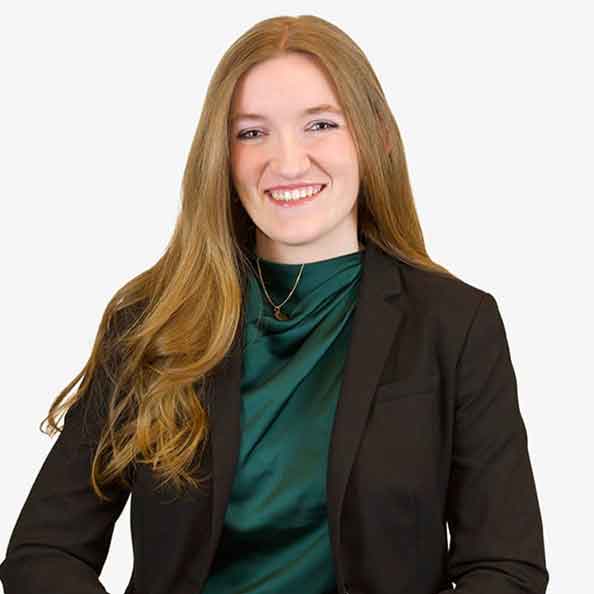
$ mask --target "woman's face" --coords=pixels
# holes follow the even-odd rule
[[[357,197],[360,183],[358,161],[354,143],[334,92],[319,66],[309,56],[293,53],[260,63],[247,72],[237,86],[231,107],[230,136],[231,170],[234,185],[243,206],[256,226],[256,254],[266,259],[287,263],[314,262],[359,250],[357,235]],[[267,190],[276,186],[315,186],[321,184],[325,186],[320,193],[310,198],[293,202],[275,200]],[[324,105],[319,112],[306,111]]]

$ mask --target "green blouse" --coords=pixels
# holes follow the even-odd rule
[[[291,319],[277,320],[262,290],[259,278],[249,274],[246,307],[240,410],[241,439],[237,466],[220,543],[208,578],[203,590],[203,594],[272,594],[285,593],[330,594],[336,591],[336,580],[327,522],[326,479],[328,451],[362,269],[363,252],[357,252],[306,264],[294,293],[282,309]],[[268,294],[276,305],[284,301],[295,284],[301,265],[277,263],[260,258],[261,271]]]

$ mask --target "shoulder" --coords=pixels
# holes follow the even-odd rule
[[[403,291],[412,297],[435,305],[442,304],[454,309],[465,308],[480,301],[488,294],[487,290],[471,283],[459,277],[451,276],[434,271],[419,268],[394,257],[400,274]]]
[[[492,319],[499,318],[499,309],[495,296],[483,287],[478,286],[458,277],[416,267],[394,257],[400,280],[402,303],[409,311],[413,311],[437,321],[443,327],[463,332],[469,328],[479,312]]]

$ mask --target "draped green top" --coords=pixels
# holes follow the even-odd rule
[[[289,315],[290,320],[277,320],[256,276],[249,274],[247,291],[240,410],[241,439],[237,465],[221,538],[209,576],[203,590],[203,594],[273,594],[284,593],[330,594],[336,592],[336,579],[329,537],[326,500],[326,479],[329,444],[340,388],[362,268],[363,251],[305,264],[295,292],[281,310]],[[297,279],[301,264],[283,264],[259,258],[265,286],[273,302],[278,305],[287,298]]]

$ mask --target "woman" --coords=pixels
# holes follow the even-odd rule
[[[272,18],[256,24],[230,47],[212,78],[184,174],[182,208],[169,246],[159,262],[120,289],[106,308],[88,363],[52,404],[47,420],[55,433],[57,413],[67,408],[64,426],[37,477],[13,531],[0,573],[7,594],[87,594],[105,592],[99,580],[116,522],[130,494],[134,566],[126,594],[304,593],[443,593],[455,591],[486,594],[544,593],[547,583],[541,519],[505,331],[494,296],[457,278],[427,256],[412,196],[402,141],[378,80],[360,49],[344,32],[320,18],[303,16]],[[67,403],[64,398],[82,377],[81,387]]]

